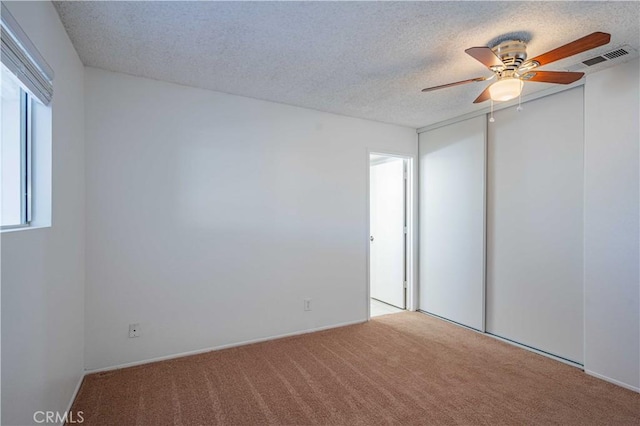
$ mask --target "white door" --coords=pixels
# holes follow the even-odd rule
[[[484,205],[485,183],[485,117],[476,117],[422,133],[419,137],[420,163],[420,309],[478,330],[484,330],[484,258],[485,250],[484,227],[485,222]]]
[[[490,124],[488,133],[487,256],[487,332],[494,334],[578,363],[583,363],[584,325],[583,318],[584,290],[583,277],[584,153],[583,88],[579,87],[526,103],[523,113],[510,108],[495,112],[495,122]]]
[[[370,297],[403,309],[405,308],[405,232],[405,160],[398,158],[373,156],[370,172]]]

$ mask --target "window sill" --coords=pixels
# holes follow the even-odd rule
[[[49,224],[47,225],[35,225],[19,226],[3,229],[0,230],[0,234],[19,232],[24,231],[40,229],[46,228],[50,228],[52,226]]]

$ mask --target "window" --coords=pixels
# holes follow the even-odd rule
[[[4,4],[2,2],[0,17],[0,60],[1,64],[0,85],[0,224],[1,230],[28,228],[32,229],[51,225],[51,103],[53,95],[53,71]]]
[[[0,83],[1,91],[0,122],[0,222],[3,229],[23,226],[27,226],[30,221],[31,206],[30,181],[31,162],[30,141],[30,97],[18,80],[3,64]]]

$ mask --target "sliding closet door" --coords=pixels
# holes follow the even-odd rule
[[[487,235],[487,309],[486,326],[488,332],[579,363],[583,360],[583,89],[580,87],[526,103],[522,112],[509,108],[495,113],[495,122],[488,125]]]
[[[420,309],[479,330],[484,330],[484,238],[485,150],[486,118],[481,116],[419,134],[420,162],[420,286],[419,291]]]

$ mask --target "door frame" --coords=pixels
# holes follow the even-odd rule
[[[407,161],[407,187],[405,201],[407,231],[405,261],[407,284],[405,295],[405,305],[407,311],[417,311],[417,263],[416,259],[417,251],[417,228],[416,224],[417,216],[417,155],[381,150],[368,149],[366,154],[367,176],[366,207],[367,217],[366,221],[367,225],[365,238],[366,244],[367,261],[366,266],[367,273],[366,290],[366,298],[367,320],[371,320],[370,301],[370,283],[371,279],[370,272],[371,263],[370,240],[371,225],[370,220],[371,209],[370,202],[371,181],[370,164],[370,155],[378,155],[403,159]]]

